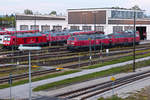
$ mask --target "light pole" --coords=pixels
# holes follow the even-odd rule
[[[136,11],[134,9],[134,33],[133,46],[133,72],[135,72],[135,41],[136,29]]]
[[[32,90],[31,81],[32,83],[31,78],[31,52],[29,51],[34,50],[41,50],[41,47],[29,47],[25,46],[27,47],[20,45],[19,48],[19,50],[23,51],[24,50],[28,50],[29,52],[29,100],[32,100]]]
[[[96,17],[97,11],[93,11],[92,14],[93,12],[94,18],[93,16],[94,20],[94,31],[96,31]],[[94,52],[96,49],[96,40],[95,42],[96,38],[95,36],[94,45]]]
[[[34,14],[34,30],[36,30],[36,14]]]
[[[94,17],[93,16],[94,20],[94,31],[96,31],[96,14],[99,12],[96,11],[91,12],[93,13]]]

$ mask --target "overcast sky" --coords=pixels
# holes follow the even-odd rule
[[[147,11],[147,15],[148,13],[150,16],[150,0],[0,0],[0,14],[20,13],[23,13],[24,9],[30,9],[34,11],[35,12],[39,12],[43,14],[48,13],[49,13],[53,10],[55,10],[60,13],[60,12],[65,13],[66,13],[66,9],[77,8],[97,8],[108,7],[117,6],[121,7],[130,8],[135,5],[139,5],[140,8]]]

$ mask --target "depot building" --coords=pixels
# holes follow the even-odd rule
[[[20,14],[16,14],[16,29],[19,30],[34,30],[34,29],[42,31],[46,31],[55,30],[60,31],[68,27],[67,26],[66,16],[59,16],[43,15],[30,15]]]
[[[123,8],[119,9],[113,8],[86,8],[84,9],[68,9],[68,25],[69,29],[82,30],[91,30],[104,31],[106,35],[107,34],[114,32],[118,32],[122,31],[135,29],[134,28],[134,11],[136,12],[136,30],[140,32],[141,39],[146,39],[150,40],[150,20],[149,18],[145,18],[145,11],[143,10],[135,10],[127,9]]]

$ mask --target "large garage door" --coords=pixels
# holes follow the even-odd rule
[[[124,26],[124,31],[133,30],[135,28],[132,26]]]
[[[30,29],[33,30],[39,30],[39,25],[31,25]]]
[[[119,32],[123,31],[123,26],[113,26],[113,32]]]
[[[41,31],[44,32],[46,31],[50,31],[50,26],[48,25],[42,25],[41,27]]]
[[[103,31],[104,33],[104,26],[96,26],[96,31]]]
[[[70,26],[70,29],[73,30],[79,30],[79,26]]]
[[[29,30],[28,27],[28,25],[20,25],[20,30]]]
[[[141,27],[136,27],[136,29],[140,34],[140,38],[141,40],[145,40],[147,36],[146,29],[147,28],[143,26]]]
[[[91,30],[91,26],[82,26],[82,30]]]
[[[62,26],[53,26],[53,30],[57,31],[61,31],[62,30]]]

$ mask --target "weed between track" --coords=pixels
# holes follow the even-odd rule
[[[107,62],[102,63],[94,65],[87,67],[86,68],[86,69],[89,68],[87,69],[100,67],[107,65],[109,65],[117,63],[124,62],[130,60],[132,60],[133,57],[132,56],[128,56],[126,57],[125,57],[118,59]],[[125,69],[121,69],[120,68],[116,69],[109,69],[113,71],[108,71],[108,69],[105,73],[105,70],[103,73],[102,71],[100,75],[98,74],[97,76],[97,73],[93,75],[90,75],[90,78],[94,78],[99,77],[104,75],[108,75],[116,72],[119,73],[119,72],[123,72],[125,71],[124,70],[130,71],[128,70],[130,69],[131,71],[130,67]],[[69,74],[74,73],[79,71],[69,71],[62,73],[58,74],[60,73],[50,75],[46,76],[48,75],[45,76],[32,79],[32,81],[37,81],[46,79],[59,76],[64,75],[65,75]],[[21,84],[28,83],[28,79],[23,79],[25,80],[18,81],[13,83],[13,86],[19,85]],[[136,58],[140,58],[150,56],[150,54],[143,54],[145,55],[136,56]],[[9,84],[2,84],[4,85],[0,85],[0,89],[9,87]],[[85,76],[82,78],[81,76],[81,80],[79,77],[79,81],[82,81],[89,79],[88,75],[87,78],[84,78]],[[144,66],[142,67],[149,65],[147,64],[148,62],[144,63],[143,65],[143,63],[139,66]],[[72,81],[72,79],[68,79],[71,80],[68,82]],[[59,85],[55,84],[57,85],[53,87],[55,87]],[[123,70],[124,71],[122,71],[120,70]],[[78,82],[78,81],[74,81],[77,82]],[[46,89],[45,87],[44,89]],[[115,71],[116,70],[118,71]]]
[[[115,64],[118,63],[127,61],[132,60],[133,60],[133,56],[128,56],[118,59],[113,60],[108,62],[104,62],[96,65],[92,65],[87,67],[81,68],[84,69],[91,69],[101,67],[107,65]],[[140,55],[136,56],[136,59],[142,58],[150,56],[150,53],[142,55]],[[139,53],[144,51],[139,51],[141,52],[137,51],[136,50],[136,54],[137,52]],[[132,54],[131,52],[130,54]]]
[[[40,59],[36,60],[32,60],[32,63],[37,63],[42,62],[40,63],[46,62],[58,60],[69,59],[70,57],[70,59],[75,57],[79,57],[78,55],[73,55],[73,56],[59,57],[52,58]],[[149,51],[150,51],[150,49],[146,50],[144,50],[136,51],[136,53],[144,52]],[[28,64],[28,61],[23,61],[21,62],[19,63],[21,64]],[[87,54],[83,53],[83,54],[79,56],[81,57],[84,56],[89,56],[88,52]],[[126,53],[129,54],[133,54],[131,53]],[[91,54],[94,55],[94,53]],[[103,51],[103,53],[104,53],[104,52]],[[32,58],[32,57],[31,56],[31,58]],[[82,62],[82,59],[81,60]],[[78,62],[78,61],[77,60],[77,62]],[[58,65],[57,64],[57,66],[58,66]],[[60,66],[60,65],[59,64],[59,66]]]
[[[33,91],[37,91],[46,90],[51,88],[52,89],[57,87],[61,88],[62,87],[67,86],[73,83],[77,83],[90,80],[91,79],[102,77],[107,76],[113,74],[121,73],[124,72],[128,72],[132,71],[132,64],[127,64],[129,65],[121,66],[116,68],[112,68],[108,70],[97,72],[90,74],[85,75],[73,78],[66,79],[64,80],[51,83],[39,86],[33,89]],[[114,60],[110,62],[107,62],[107,65],[106,62],[103,66],[117,63],[122,62],[129,60],[132,60],[132,56],[128,56],[130,57],[121,58],[120,60]],[[150,64],[150,60],[146,60],[146,61],[137,62],[136,64],[136,68],[140,68],[142,67],[149,66]],[[144,55],[136,56],[136,58],[140,58],[150,56],[150,54],[146,54]],[[94,65],[98,67],[99,66],[100,68],[99,63],[98,65]]]
[[[53,78],[59,76],[70,74],[77,72],[79,72],[79,70],[70,70],[72,71],[68,71],[57,73],[46,75],[39,77],[40,76],[33,78],[32,76],[32,82],[38,81],[50,78]],[[14,82],[13,82],[12,86],[15,86],[27,83],[29,82],[28,78],[26,79],[21,80]],[[9,87],[9,84],[2,84],[1,86],[0,84],[0,89],[7,88]]]

